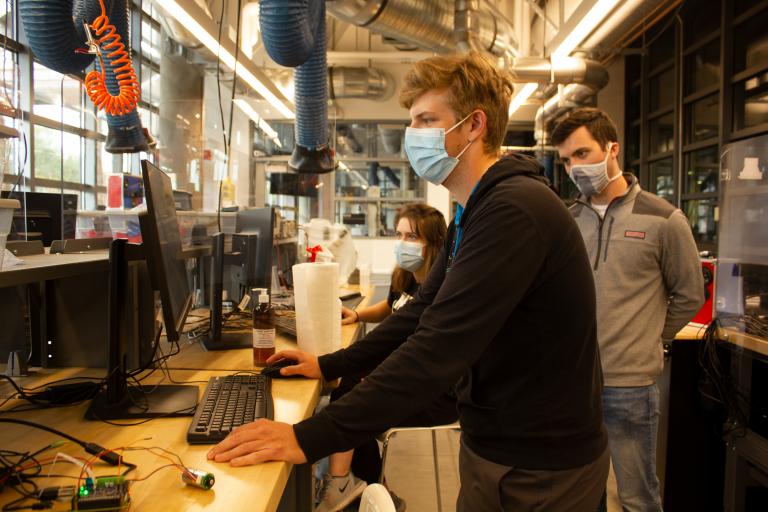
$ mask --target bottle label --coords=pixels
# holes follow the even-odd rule
[[[270,329],[253,329],[253,348],[274,348],[275,344],[275,334],[276,332],[274,328]]]

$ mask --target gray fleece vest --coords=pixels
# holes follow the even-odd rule
[[[652,384],[663,368],[663,341],[672,340],[677,332],[694,316],[704,302],[704,288],[698,253],[688,221],[682,212],[657,196],[642,190],[633,174],[624,173],[629,186],[625,194],[614,199],[608,207],[603,220],[585,197],[580,197],[570,209],[582,233],[592,266],[596,288],[598,336],[605,386],[614,387],[646,386]]]

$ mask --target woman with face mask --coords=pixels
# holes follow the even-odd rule
[[[342,325],[357,322],[379,323],[410,300],[426,277],[444,242],[447,232],[445,219],[439,211],[432,207],[422,204],[416,203],[404,206],[398,213],[396,219],[397,242],[395,248],[397,266],[393,273],[390,290],[387,299],[368,307],[358,310],[342,309]]]
[[[397,240],[395,250],[397,266],[393,273],[388,298],[369,307],[358,310],[343,309],[343,324],[349,324],[357,321],[379,323],[410,300],[426,277],[443,245],[447,234],[445,217],[435,208],[422,204],[408,204],[397,213],[396,222]],[[371,440],[354,450],[330,455],[328,473],[324,476],[318,498],[320,502],[314,512],[332,512],[342,510],[360,495],[368,482],[376,482],[382,468],[376,441]],[[448,389],[445,394],[404,426],[431,426],[451,423],[457,420],[455,397]],[[343,377],[339,386],[331,393],[331,402],[339,399],[365,378],[368,372],[362,368],[356,374]],[[405,501],[393,494],[397,512],[405,509]]]

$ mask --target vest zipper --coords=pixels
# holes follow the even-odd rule
[[[611,217],[608,230],[606,241],[606,245],[605,247],[603,261],[607,261],[608,250],[612,232],[612,228],[614,223],[615,218]]]
[[[593,210],[598,217],[599,222],[598,237],[598,242],[596,255],[593,269],[595,272],[598,268],[599,261],[602,244],[602,238],[603,218],[597,212]]]

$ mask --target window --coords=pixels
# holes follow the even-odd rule
[[[719,166],[718,150],[717,146],[710,147],[688,153],[685,157],[685,193],[691,194],[712,193],[716,193],[718,184]]]
[[[686,94],[713,87],[719,86],[720,74],[720,39],[717,38],[703,48],[685,57],[685,88]]]
[[[710,139],[718,136],[719,94],[714,94],[703,99],[692,103],[686,106],[687,120],[686,129],[688,138],[687,142],[695,142]]]
[[[693,232],[694,238],[700,247],[716,247],[716,237],[717,231],[716,214],[717,208],[716,203],[716,199],[696,199],[683,201],[683,211],[689,220]]]
[[[737,83],[734,87],[734,112],[733,127],[734,131],[763,124],[768,123],[768,71],[758,75]]]
[[[674,150],[674,118],[672,112],[650,121],[649,125],[650,139],[650,154],[665,153]]]
[[[733,31],[734,41],[733,45],[734,53],[734,73],[757,66],[765,66],[768,61],[768,31],[765,30],[765,16],[752,16],[742,23],[738,25],[738,29]]]
[[[675,204],[675,186],[674,182],[672,158],[666,158],[653,162],[649,166],[649,170],[654,193],[668,200],[670,203]]]
[[[673,104],[675,96],[675,91],[674,68],[671,68],[651,78],[650,87],[650,111],[653,112],[662,108],[670,108]]]
[[[74,134],[37,125],[34,131],[35,178],[41,178],[53,180],[60,180],[71,183],[81,183],[82,178],[81,155],[83,150],[81,137]]]

